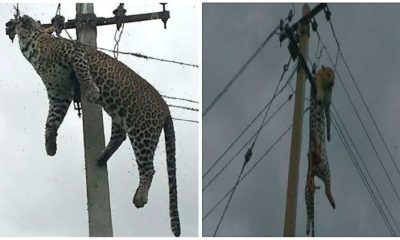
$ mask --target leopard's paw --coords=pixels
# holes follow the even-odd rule
[[[56,137],[57,139],[57,134],[54,130],[50,129],[46,129],[45,139],[45,143],[46,151],[49,156],[53,156],[56,154],[57,148]]]
[[[133,199],[133,204],[134,204],[136,208],[140,208],[144,207],[144,206],[148,201],[148,193],[143,191],[143,189],[139,188],[136,191],[136,192]]]
[[[54,156],[56,154],[57,146],[56,141],[47,141],[46,139],[46,151],[49,156]]]

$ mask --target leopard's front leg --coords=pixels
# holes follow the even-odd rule
[[[106,164],[109,159],[113,154],[121,145],[125,140],[126,138],[126,133],[125,131],[120,124],[119,124],[114,120],[112,123],[112,131],[110,140],[105,149],[97,156],[96,161],[98,166],[102,166]]]
[[[75,73],[78,79],[80,86],[82,94],[89,102],[96,103],[100,96],[100,92],[98,87],[96,85],[90,73],[90,67],[88,61],[85,57],[85,56],[84,52],[80,51],[77,49],[74,54],[72,61],[72,66]]]
[[[45,143],[47,154],[51,156],[55,155],[57,148],[56,140],[58,128],[59,128],[68,110],[70,104],[72,100],[72,94],[65,96],[57,96],[51,92],[48,93],[49,103],[49,110],[46,123],[45,136]]]

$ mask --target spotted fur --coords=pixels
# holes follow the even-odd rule
[[[144,207],[148,200],[148,194],[154,173],[153,161],[154,155],[162,129],[164,129],[166,148],[170,206],[171,229],[175,236],[180,236],[180,227],[177,198],[175,155],[175,136],[173,122],[167,105],[156,89],[127,66],[115,59],[91,47],[83,45],[78,42],[56,37],[49,34],[51,30],[44,29],[34,20],[30,17],[25,15],[18,22],[16,29],[19,40],[20,48],[25,58],[30,62],[45,84],[47,91],[49,103],[49,110],[46,123],[45,138],[46,152],[53,157],[57,149],[56,139],[58,130],[66,114],[73,97],[74,82],[78,82],[83,96],[87,101],[100,104],[112,119],[112,133],[109,143],[96,159],[99,166],[105,165],[109,159],[126,138],[126,133],[132,144],[138,166],[140,177],[139,185],[133,199],[133,204],[138,208]]]
[[[331,192],[331,187],[330,172],[325,143],[325,120],[326,118],[327,136],[328,141],[330,141],[330,107],[332,95],[332,90],[334,83],[334,71],[330,68],[322,67],[317,73],[315,79],[315,88],[311,88],[310,98],[309,143],[309,150],[307,155],[308,161],[308,165],[307,180],[305,190],[305,198],[307,213],[307,223],[306,234],[309,235],[311,226],[312,237],[314,234],[314,194],[316,187],[314,183],[314,177],[316,176],[324,182],[325,188],[325,193],[332,207],[335,208],[335,202]]]

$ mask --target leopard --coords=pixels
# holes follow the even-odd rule
[[[79,84],[83,99],[91,103],[99,104],[111,118],[111,137],[104,150],[100,152],[96,159],[98,167],[105,167],[107,162],[128,136],[135,155],[139,173],[139,183],[133,198],[133,203],[136,208],[143,208],[148,201],[148,195],[155,172],[153,164],[154,155],[162,130],[164,131],[169,190],[169,210],[171,230],[175,237],[180,236],[181,230],[178,209],[176,174],[176,161],[175,156],[176,150],[173,120],[167,104],[157,90],[147,81],[123,63],[93,47],[82,44],[78,41],[52,35],[50,30],[45,28],[37,21],[28,15],[23,15],[16,21],[15,32],[18,37],[20,49],[24,57],[28,60],[42,80],[46,88],[49,104],[49,108],[45,128],[45,146],[48,156],[55,156],[57,149],[57,132],[68,110],[74,95],[74,87]]]
[[[331,137],[330,130],[331,119],[330,114],[330,107],[332,99],[332,90],[334,85],[335,73],[333,68],[323,66],[316,72],[314,84],[311,86],[310,95],[309,131],[309,149],[307,154],[308,162],[307,178],[305,190],[305,199],[307,214],[307,219],[306,234],[309,235],[311,226],[311,232],[312,236],[315,236],[314,223],[314,194],[315,190],[321,187],[315,186],[314,177],[316,176],[323,181],[325,188],[325,193],[333,209],[335,209],[336,205],[331,190],[331,181],[329,164],[326,150],[325,139],[325,122],[326,124],[327,139],[329,142]]]

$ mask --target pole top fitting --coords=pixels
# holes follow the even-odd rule
[[[328,20],[326,21],[330,21],[331,15],[331,13],[327,5],[324,9],[326,19]]]
[[[310,8],[308,4],[306,2],[303,6],[302,11],[303,16],[307,15],[310,11]]]
[[[161,19],[164,25],[164,29],[168,28],[167,27],[167,25],[166,25],[169,18],[169,13],[170,12],[166,11],[166,4],[168,3],[160,3],[162,6],[163,11],[162,12],[162,17]]]
[[[125,9],[124,8],[124,3],[120,3],[118,7],[113,11],[113,13],[116,19],[117,23],[117,30],[120,30],[121,27],[123,22],[124,22],[124,18],[126,15],[127,10]]]
[[[93,13],[87,13],[81,14],[81,13],[76,15],[76,27],[79,33],[80,28],[81,29],[84,24],[88,24],[91,27],[96,27],[97,23],[97,18],[95,14]]]
[[[60,34],[64,27],[65,18],[61,15],[57,14],[56,16],[51,19],[51,22],[55,29],[57,36],[60,36]]]

